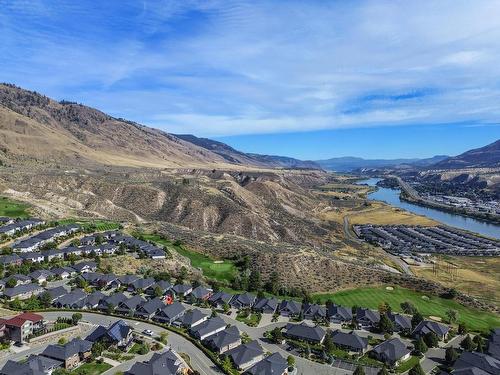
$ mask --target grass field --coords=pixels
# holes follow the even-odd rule
[[[193,267],[201,269],[205,277],[215,279],[221,281],[231,281],[236,273],[236,267],[231,261],[223,260],[218,261],[203,254],[186,249],[183,245],[174,245],[172,242],[157,235],[151,234],[141,234],[146,239],[155,242],[166,247],[171,251],[175,251],[179,254],[189,259]]]
[[[374,287],[372,288],[363,288],[348,290],[330,294],[314,294],[314,300],[319,300],[324,303],[329,299],[340,305],[351,306],[357,306],[377,309],[380,303],[387,302],[392,307],[393,311],[401,311],[400,304],[405,301],[412,302],[424,316],[435,316],[446,320],[446,311],[449,309],[457,310],[459,314],[459,322],[465,323],[468,328],[475,331],[487,331],[494,327],[500,327],[500,315],[481,311],[466,307],[452,300],[440,298],[435,296],[427,295],[407,289],[396,287],[392,290],[388,290],[384,287]]]
[[[410,370],[412,368],[420,362],[420,358],[416,356],[411,356],[409,359],[403,362],[395,369],[396,371],[396,373],[403,373]]]
[[[15,201],[10,199],[6,197],[0,197],[0,216],[10,217],[15,218],[19,217],[20,218],[25,218],[29,216],[29,212],[28,211],[29,205],[24,203]]]
[[[68,219],[58,220],[59,225],[72,224],[77,224],[81,225],[85,229],[91,229],[97,231],[105,231],[116,230],[120,228],[120,224],[117,222],[105,220],[90,220],[74,219],[70,218]]]
[[[73,373],[71,374],[84,375],[98,375],[113,367],[109,364],[107,363],[103,363],[89,362],[91,363],[86,363],[82,365],[70,373]]]
[[[351,224],[366,224],[389,225],[397,224],[406,225],[437,225],[436,222],[424,216],[420,216],[379,202],[372,202],[370,207],[365,210],[358,213],[353,213],[349,214],[349,220]]]

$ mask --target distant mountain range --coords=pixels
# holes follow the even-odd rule
[[[447,158],[431,166],[430,169],[451,169],[474,168],[489,168],[500,167],[500,140],[496,141],[483,147],[467,151],[457,156]]]
[[[449,156],[443,155],[437,155],[433,157],[421,159],[416,158],[410,159],[365,159],[357,157],[340,157],[314,161],[324,169],[330,171],[345,172],[349,172],[361,169],[396,168],[427,167],[429,166],[449,158]]]
[[[282,168],[291,169],[320,169],[321,167],[316,163],[312,161],[304,161],[289,157],[270,155],[265,155],[250,153],[246,153],[239,151],[224,143],[206,138],[202,138],[187,134],[175,134],[176,137],[190,143],[208,150],[223,157],[228,163],[254,165],[264,167]]]

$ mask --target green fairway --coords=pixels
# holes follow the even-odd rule
[[[0,197],[0,216],[10,217],[15,218],[25,218],[29,216],[28,209],[28,205],[24,203],[14,201],[6,197]]]
[[[84,230],[100,231],[105,231],[116,230],[120,228],[120,224],[117,222],[105,220],[95,220],[75,219],[67,218],[69,219],[58,220],[59,225],[74,224],[78,224],[82,226]]]
[[[217,261],[203,254],[186,249],[183,245],[177,246],[172,243],[172,242],[157,235],[151,234],[141,234],[144,239],[155,242],[166,247],[170,250],[175,251],[181,255],[187,257],[190,261],[193,267],[201,269],[205,277],[215,279],[221,281],[231,281],[236,273],[236,267],[231,261],[225,260]]]
[[[446,311],[449,309],[457,310],[459,314],[459,322],[464,322],[469,329],[477,331],[487,331],[494,327],[500,327],[500,315],[481,311],[466,307],[453,300],[438,297],[394,286],[393,290],[389,290],[384,287],[374,287],[372,288],[363,288],[348,290],[330,294],[318,294],[314,295],[314,300],[319,300],[323,303],[329,299],[340,305],[349,306],[359,306],[373,309],[377,309],[380,303],[386,302],[392,307],[393,311],[401,311],[400,305],[402,302],[409,301],[425,316],[435,316],[446,320]]]

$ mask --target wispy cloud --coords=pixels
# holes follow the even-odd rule
[[[178,133],[194,133],[206,136],[297,131],[343,128],[462,122],[493,123],[500,121],[500,64],[500,2],[449,0],[437,2],[406,1],[310,2],[250,1],[109,1],[103,2],[83,1],[60,4],[39,0],[35,2],[12,1],[0,9],[0,79],[38,90],[60,98],[77,100],[120,116]]]

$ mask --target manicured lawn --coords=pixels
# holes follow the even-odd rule
[[[257,313],[252,313],[248,314],[244,312],[239,312],[235,319],[241,322],[242,322],[251,327],[256,327],[259,323],[261,319],[261,315]]]
[[[6,197],[0,197],[0,216],[10,217],[15,218],[19,217],[20,218],[25,218],[29,216],[28,209],[28,205],[24,203],[14,201]]]
[[[91,229],[97,231],[103,231],[116,230],[120,228],[120,224],[116,222],[112,221],[102,220],[89,220],[75,219],[70,218],[66,219],[58,220],[59,225],[74,224],[78,224],[82,226],[84,230]]]
[[[112,368],[112,366],[106,363],[102,363],[90,362],[91,363],[86,363],[82,365],[73,371],[72,370],[72,374],[85,375],[98,375],[108,370],[108,369]]]
[[[417,364],[418,364],[420,360],[419,357],[415,356],[411,356],[409,359],[403,362],[395,369],[397,373],[403,373],[410,370],[412,368]]]
[[[203,254],[186,249],[184,246],[175,246],[172,242],[157,235],[151,234],[142,234],[143,238],[157,243],[166,247],[170,250],[174,250],[181,255],[186,257],[190,260],[193,267],[201,269],[205,277],[223,281],[231,281],[236,273],[236,267],[231,261],[225,260],[217,261]]]
[[[425,316],[432,316],[441,317],[444,321],[446,318],[446,311],[449,309],[457,310],[459,314],[459,322],[464,322],[469,329],[477,331],[487,331],[494,327],[500,327],[500,316],[495,314],[481,311],[466,307],[453,300],[445,299],[407,289],[396,287],[392,290],[388,290],[384,287],[376,287],[372,288],[361,288],[329,294],[318,294],[314,295],[314,301],[318,299],[323,303],[329,299],[340,305],[349,306],[357,306],[377,309],[380,303],[385,302],[389,303],[394,311],[401,311],[400,304],[405,301],[409,301]]]
[[[142,347],[141,344],[137,343],[134,343],[133,345],[128,352],[128,353],[133,354],[137,354],[141,348]]]

